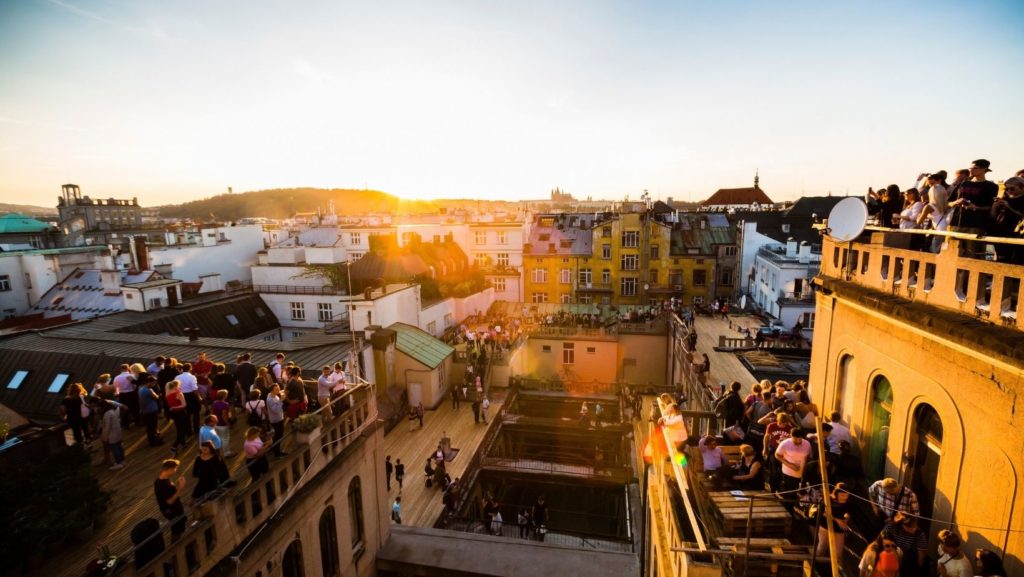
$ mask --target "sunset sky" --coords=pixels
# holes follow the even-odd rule
[[[224,192],[299,186],[378,189],[408,198],[465,197],[506,199],[543,198],[556,185],[580,198],[636,198],[646,188],[657,198],[703,199],[718,188],[748,186],[759,169],[762,186],[775,201],[817,194],[859,194],[868,187],[893,183],[908,186],[917,172],[961,168],[977,157],[989,158],[997,181],[1024,167],[1024,6],[1022,2],[685,1],[641,2],[274,1],[20,0],[0,2],[0,202],[54,206],[62,183],[75,182],[91,197],[138,197],[144,206],[181,202]]]

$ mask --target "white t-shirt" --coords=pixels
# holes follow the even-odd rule
[[[852,443],[852,439],[849,427],[834,421],[829,423],[832,427],[832,432],[828,439],[828,442],[830,446],[830,452],[836,454],[840,453],[839,447],[840,441],[846,441]]]
[[[938,565],[944,566],[946,577],[971,577],[975,574],[971,563],[970,558],[962,553],[958,559],[952,559],[950,556],[943,553],[940,546]]]
[[[811,445],[805,439],[801,441],[800,446],[795,443],[793,438],[788,438],[780,443],[776,451],[776,456],[780,460],[783,474],[792,477],[801,477],[803,468],[807,460],[811,453]],[[783,457],[787,460],[798,464],[800,468],[794,468],[782,461]]]
[[[899,225],[899,229],[912,229],[917,228],[916,221],[924,207],[924,203],[918,201],[906,208],[901,212],[901,219]],[[911,220],[906,220],[902,218],[903,217]]]

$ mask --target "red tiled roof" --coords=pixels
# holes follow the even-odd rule
[[[758,187],[749,187],[745,188],[719,189],[709,198],[702,203],[702,206],[725,205],[749,205],[754,203],[771,205],[773,203],[763,190]]]

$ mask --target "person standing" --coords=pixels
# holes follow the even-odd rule
[[[181,498],[186,483],[183,476],[172,482],[171,478],[176,474],[180,465],[180,461],[173,459],[166,459],[162,464],[158,478],[154,483],[154,491],[158,506],[162,514],[171,524],[172,540],[176,541],[184,533],[187,520]]]
[[[197,481],[192,493],[193,499],[201,499],[218,488],[229,479],[228,469],[224,461],[214,448],[212,443],[208,441],[201,444],[199,453],[194,461],[192,475]]]
[[[287,382],[287,375],[284,369],[285,354],[281,353],[278,353],[273,361],[267,367],[270,372],[273,379],[276,383],[283,385]]]
[[[83,386],[79,382],[69,386],[66,396],[61,402],[61,406],[76,443],[82,444],[86,436],[85,433],[87,429],[87,420],[91,415],[91,409],[86,401],[88,397]]]
[[[202,395],[203,399],[210,398],[215,398],[215,394],[209,392],[209,388],[211,384],[211,373],[215,364],[209,360],[206,352],[200,352],[197,360],[192,367],[193,374],[196,378],[198,387],[200,391],[206,391],[207,395]]]
[[[271,387],[266,400],[266,407],[268,419],[274,435],[273,444],[273,452],[276,457],[280,457],[286,454],[283,450],[282,441],[284,434],[284,422],[285,414],[279,385],[275,383]]]
[[[254,387],[258,370],[252,363],[250,353],[245,353],[238,356],[234,372],[235,379],[241,388],[244,394],[248,395],[249,391]],[[262,391],[261,394],[265,395],[267,391]]]
[[[198,432],[200,428],[200,420],[202,403],[200,397],[198,385],[196,378],[191,372],[192,367],[190,363],[185,363],[181,366],[182,371],[177,377],[179,384],[179,389],[186,401],[186,409],[189,420],[190,432],[193,433]]]
[[[419,429],[423,429],[423,422],[425,414],[425,410],[422,401],[417,404],[414,410],[415,412],[415,416],[418,420]],[[484,409],[486,416],[486,406]],[[486,422],[486,417],[484,421]]]
[[[251,476],[254,482],[269,471],[269,464],[266,457],[266,453],[269,448],[264,442],[261,436],[261,430],[257,427],[249,427],[246,431],[243,447],[245,458],[245,465]]]
[[[122,405],[114,401],[105,401],[102,406],[103,413],[101,419],[101,439],[105,446],[110,450],[114,463],[109,470],[118,470],[124,468],[126,464],[123,443],[123,434],[119,412],[121,411]]]
[[[472,400],[471,407],[474,417],[474,423],[478,425],[480,421],[480,417],[481,401],[480,396],[474,392]]]
[[[149,445],[154,447],[162,445],[163,441],[158,429],[158,420],[160,409],[160,396],[153,388],[157,379],[150,374],[142,376],[142,381],[138,392],[139,396],[140,410],[142,421],[146,429],[147,438]]]
[[[405,473],[405,467],[402,463],[400,459],[396,459],[395,464],[395,480],[397,481],[399,488],[399,492],[401,492],[403,485],[403,481]]]
[[[222,440],[217,432],[217,425],[218,421],[217,417],[211,414],[204,419],[204,424],[199,431],[199,443],[201,444],[210,440],[218,451],[222,451],[223,445]]]
[[[234,455],[230,447],[230,429],[233,423],[233,413],[231,405],[228,401],[228,395],[229,391],[224,389],[220,389],[216,391],[216,400],[213,404],[211,410],[211,416],[216,419],[215,431],[222,441],[223,451],[223,457],[228,458]]]
[[[846,532],[848,528],[850,519],[849,494],[846,490],[844,483],[840,482],[835,484],[830,496],[833,523],[832,524],[838,558],[841,560],[844,549]],[[816,555],[820,561],[829,559],[830,544],[827,517],[824,504],[818,506],[817,515],[818,539]]]
[[[459,388],[453,384],[451,387],[452,408],[457,411],[460,407],[460,401],[459,403],[460,393]]]
[[[394,471],[394,467],[391,461],[391,454],[386,456],[385,464],[386,482],[387,490],[390,491],[391,489],[391,479]]]
[[[794,429],[789,438],[780,442],[774,454],[781,466],[782,476],[780,490],[784,492],[796,490],[803,475],[803,471],[811,452],[810,444],[805,440],[806,434],[802,429]],[[792,500],[791,495],[786,496]]]
[[[321,414],[324,420],[329,420],[333,417],[333,413],[331,403],[331,396],[334,383],[332,377],[332,367],[325,364],[322,368],[322,372],[317,381],[317,400],[321,407]]]
[[[548,522],[548,509],[545,503],[545,497],[540,495],[533,507],[532,513],[531,517],[535,528],[535,533],[542,542],[547,531],[546,526]]]
[[[120,367],[121,372],[114,378],[113,383],[117,391],[118,397],[118,402],[127,409],[122,416],[122,426],[127,427],[133,423],[137,423],[141,421],[138,411],[138,395],[132,372],[128,364],[122,364]]]
[[[485,396],[481,402],[481,419],[484,424],[488,423],[487,415],[490,404],[490,400]]]
[[[171,420],[175,423],[176,435],[174,444],[172,447],[172,454],[176,455],[180,449],[187,445],[189,434],[189,430],[186,401],[179,388],[179,384],[177,380],[173,380],[167,383],[166,398],[166,402]]]
[[[939,556],[937,564],[938,577],[972,577],[974,573],[970,560],[961,550],[961,539],[956,533],[947,529],[938,532],[939,548]]]
[[[401,497],[400,495],[395,498],[392,507],[391,518],[394,523],[398,524],[402,524],[401,515]]]

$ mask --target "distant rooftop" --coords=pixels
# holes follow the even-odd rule
[[[455,352],[454,348],[417,327],[403,323],[397,322],[385,328],[397,332],[396,348],[403,353],[411,357],[431,369],[436,368],[449,356]]]
[[[26,215],[14,212],[0,216],[0,234],[25,233],[42,232],[50,230],[56,230],[54,226],[48,223],[43,222]]]

